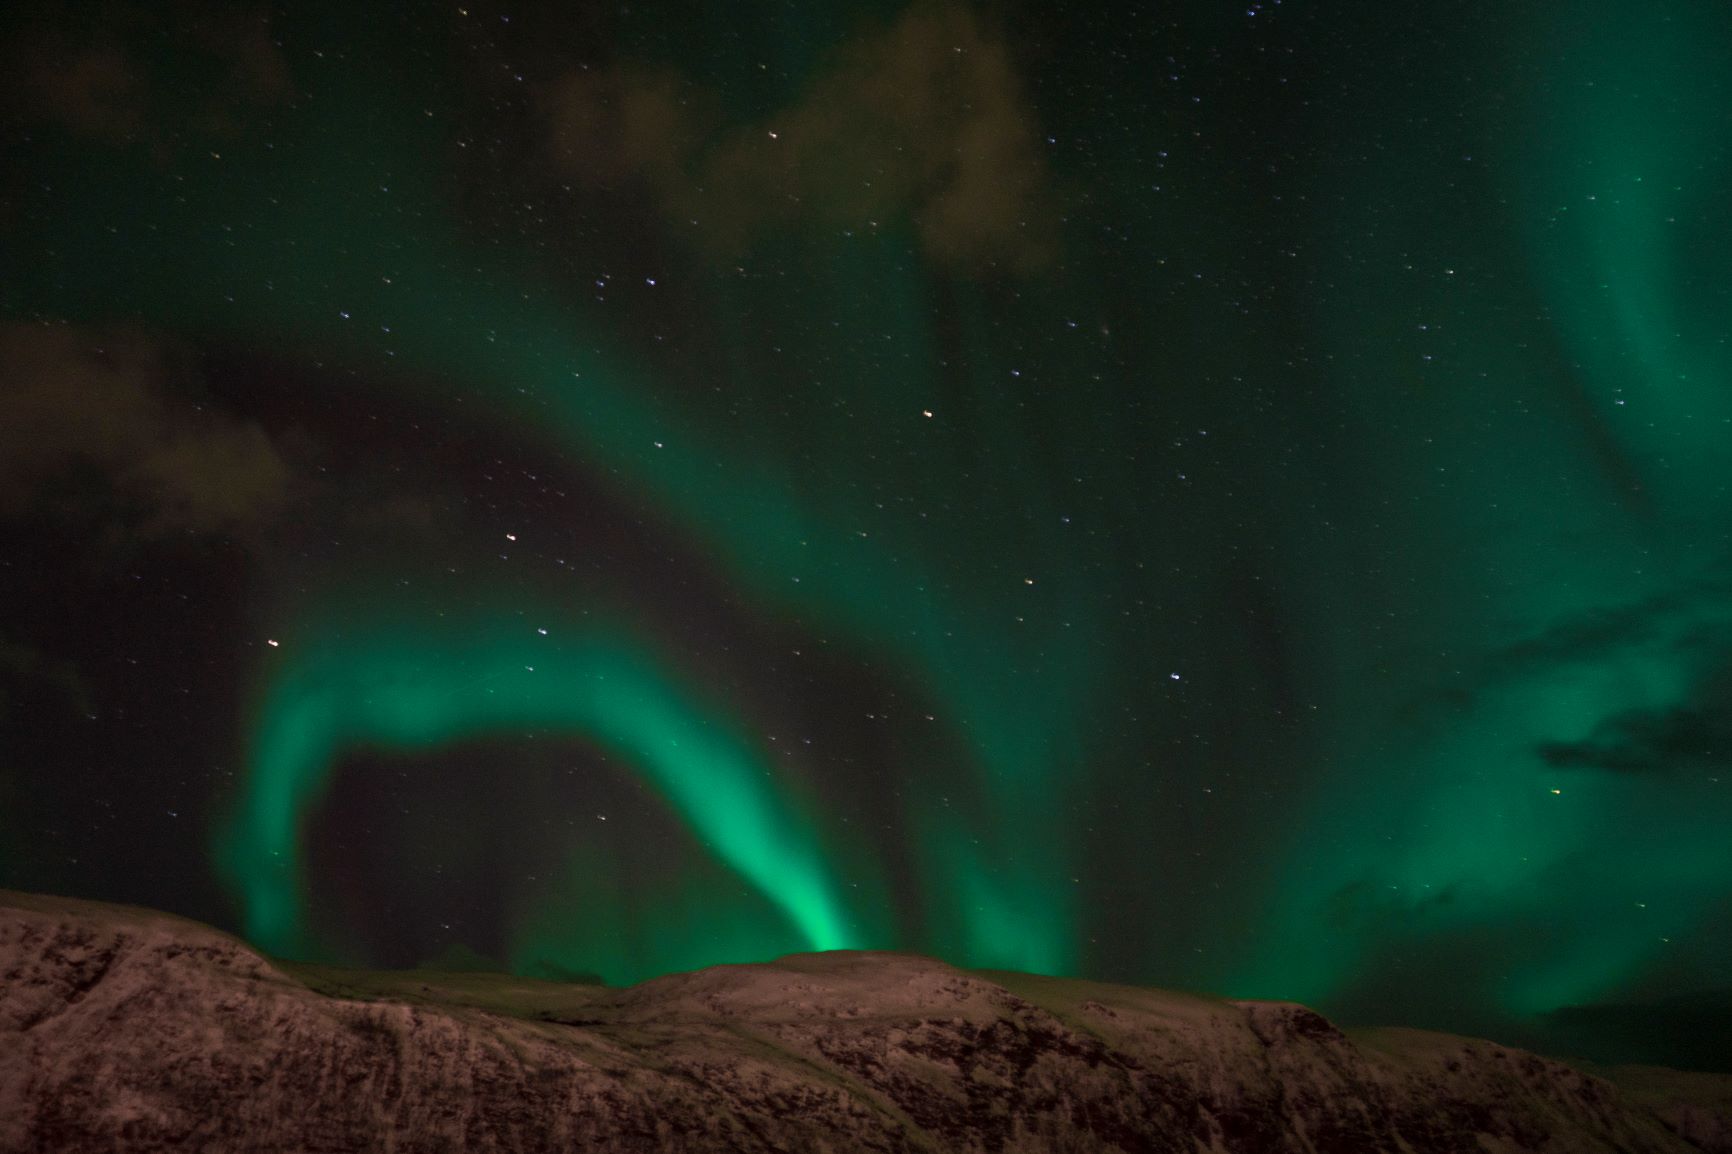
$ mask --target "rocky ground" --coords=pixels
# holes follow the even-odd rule
[[[1732,1152],[1732,1077],[1631,1067],[1596,1076],[1546,1058],[1474,1039],[1410,1030],[1343,1031],[1296,1004],[1226,1001],[1131,987],[959,970],[929,959],[889,953],[834,952],[669,976],[623,990],[478,975],[349,972],[274,963],[212,928],[151,911],[0,891],[0,1151],[525,1151],[1019,1151],[1470,1152]]]

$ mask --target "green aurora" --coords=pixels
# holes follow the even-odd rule
[[[495,535],[559,558],[557,575],[502,577],[470,558],[404,599],[387,552],[258,567],[247,616],[281,645],[245,660],[249,702],[226,736],[243,769],[212,807],[211,864],[248,938],[285,956],[367,956],[320,906],[307,848],[364,756],[516,748],[527,731],[600,751],[649,788],[682,831],[689,870],[633,889],[634,856],[573,828],[560,874],[499,893],[511,965],[597,972],[611,982],[803,949],[900,947],[969,964],[1300,999],[1346,1015],[1512,1033],[1561,1008],[1732,988],[1732,699],[1732,345],[1731,19],[1704,4],[1599,2],[1596,19],[1469,6],[1450,14],[1260,12],[1247,22],[1198,11],[1144,28],[1125,57],[1041,9],[939,27],[999,45],[1027,72],[1010,147],[1033,149],[1037,191],[1020,208],[1053,216],[1051,252],[991,233],[983,264],[944,257],[920,195],[792,215],[706,246],[674,193],[552,193],[526,176],[496,201],[591,199],[626,238],[493,227],[473,167],[510,166],[512,147],[465,159],[476,132],[476,97],[421,61],[457,33],[447,13],[413,30],[336,13],[301,16],[277,34],[300,94],[259,128],[173,158],[39,127],[1,239],[8,316],[141,326],[283,362],[341,367],[340,402],[463,422],[581,478],[717,581],[762,652],[694,657],[671,618],[556,523]],[[684,178],[715,189],[780,124],[815,125],[840,44],[919,42],[893,7],[787,27],[766,9],[740,17],[759,46],[708,50],[725,32],[694,15],[678,36],[620,16],[611,45],[627,63],[686,76],[718,106]],[[866,717],[886,735],[859,743],[848,777],[787,755],[765,733],[858,729]],[[775,646],[848,668],[797,723],[809,680],[760,673]],[[589,280],[643,250],[647,272]],[[717,671],[760,683],[736,702]]]

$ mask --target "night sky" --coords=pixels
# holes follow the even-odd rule
[[[1582,0],[1574,5],[1176,2],[1152,5],[307,3],[278,8],[189,1],[15,7],[0,42],[0,885],[158,906],[233,929],[272,954],[361,965],[464,964],[628,983],[664,972],[806,950],[882,946],[988,966],[1307,1002],[1344,1021],[1426,1025],[1592,1056],[1732,1067],[1732,688],[1732,7],[1689,0]]]

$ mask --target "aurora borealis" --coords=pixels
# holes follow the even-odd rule
[[[521,973],[593,973],[611,982],[800,950],[882,946],[990,966],[1308,1002],[1347,1021],[1403,1023],[1676,1061],[1722,1062],[1682,1035],[1642,1050],[1592,1025],[1648,1004],[1724,1013],[1732,989],[1732,282],[1732,14],[1707,4],[1598,2],[1562,13],[1473,4],[1426,12],[1288,2],[1087,11],[1037,5],[417,6],[406,16],[339,6],[124,5],[7,18],[0,354],[0,885],[151,904],[214,921],[281,955],[393,967],[476,953]]]

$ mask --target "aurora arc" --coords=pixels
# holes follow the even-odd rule
[[[964,563],[993,572],[1001,593],[958,599],[918,559],[952,550],[938,524],[916,540],[892,523],[856,532],[837,483],[790,470],[782,456],[733,450],[661,404],[579,304],[540,289],[537,274],[493,253],[478,257],[441,221],[435,176],[426,165],[446,144],[402,95],[320,91],[313,107],[334,110],[363,105],[379,110],[362,131],[309,118],[299,147],[228,153],[235,176],[210,204],[188,200],[177,186],[161,188],[163,227],[140,239],[151,255],[128,267],[104,262],[99,248],[68,244],[74,274],[31,289],[61,315],[97,319],[120,312],[178,328],[270,346],[293,337],[340,361],[379,366],[414,396],[545,438],[654,501],[660,512],[706,543],[772,612],[817,612],[863,649],[895,652],[934,698],[951,702],[949,721],[973,756],[981,809],[967,818],[928,796],[907,799],[925,867],[933,949],[971,963],[1056,973],[1075,969],[1074,895],[1064,883],[1068,836],[1045,819],[1075,758],[1075,717],[1090,688],[1084,631],[1071,622],[1011,632],[998,623],[1027,607],[1073,600],[1077,574],[1055,573],[1036,589],[988,555]],[[889,321],[912,328],[911,341],[930,342],[912,309],[911,274],[887,253],[836,285],[862,331]],[[969,408],[1015,444],[1032,432],[994,412],[992,388],[1007,370],[985,351],[969,377]],[[938,389],[929,352],[880,391],[883,405],[912,418]],[[227,869],[244,902],[283,890],[278,880],[239,881],[239,862],[273,875],[281,868],[256,855],[241,855]],[[414,210],[378,214],[331,193],[359,182]],[[284,941],[300,937],[289,905],[246,918]],[[104,196],[122,196],[125,180],[89,184],[82,211],[105,216]],[[885,315],[858,307],[861,278],[881,278]],[[959,449],[968,430],[933,431],[935,461]],[[1015,669],[1046,668],[1038,693],[1018,685]],[[1017,516],[1030,494],[1011,488],[1000,498]],[[304,805],[314,794],[287,788],[279,800]],[[298,817],[282,816],[279,833],[298,828]],[[276,772],[255,764],[249,782]],[[236,235],[263,239],[237,248]],[[250,741],[261,754],[275,743]]]
[[[358,748],[427,749],[455,739],[535,725],[576,732],[618,752],[650,779],[721,858],[770,898],[798,930],[807,949],[828,950],[859,944],[858,923],[844,907],[811,823],[775,785],[760,758],[724,722],[647,659],[646,647],[592,629],[569,639],[531,630],[519,617],[441,623],[431,632],[421,623],[391,624],[383,611],[363,629],[305,636],[274,674],[255,725],[248,781],[219,842],[219,862],[242,901],[248,938],[281,955],[307,953],[301,860],[304,819],[327,786],[340,754]]]

